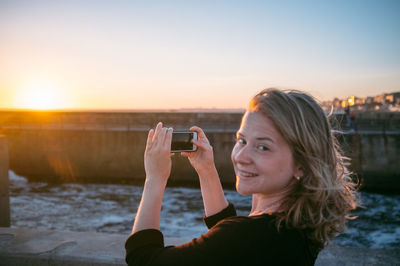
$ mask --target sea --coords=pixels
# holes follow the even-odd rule
[[[56,184],[41,182],[29,182],[27,178],[16,175],[13,171],[9,171],[10,189],[11,227],[18,227],[72,231],[116,233],[129,236],[140,200],[143,187],[130,185],[102,184]],[[334,243],[341,246],[393,249],[400,249],[400,195],[361,192],[362,208],[357,208],[352,214],[357,219],[349,220],[346,232],[333,239]],[[165,237],[173,237],[196,238],[208,231],[203,222],[204,212],[200,189],[196,188],[174,187],[167,187],[164,195],[161,216],[161,230]],[[226,199],[235,205],[238,215],[249,215],[251,200],[250,196],[242,196],[234,190],[225,190]]]

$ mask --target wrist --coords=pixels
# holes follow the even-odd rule
[[[144,186],[153,190],[161,190],[163,191],[165,189],[167,182],[168,179],[163,179],[158,177],[148,176],[147,175]]]
[[[200,169],[196,169],[200,179],[205,178],[205,179],[209,179],[215,177],[219,178],[217,170],[214,164],[210,164],[212,165],[208,167],[204,167]]]

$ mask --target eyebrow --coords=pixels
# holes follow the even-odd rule
[[[271,138],[267,137],[262,137],[258,138],[255,139],[259,140],[267,140],[271,142],[274,142]]]
[[[276,143],[269,137],[259,137],[255,139],[258,140],[265,140],[269,141],[273,143]],[[239,136],[244,137],[244,135],[239,132],[238,131],[236,135]]]

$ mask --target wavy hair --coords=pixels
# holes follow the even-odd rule
[[[291,228],[305,229],[308,238],[320,249],[333,237],[346,229],[345,224],[351,210],[355,209],[358,203],[357,187],[351,176],[351,172],[347,168],[349,159],[343,156],[337,140],[333,133],[327,116],[313,97],[303,92],[293,90],[287,91],[271,88],[263,90],[253,97],[247,110],[261,113],[271,119],[277,128],[291,148],[294,161],[301,166],[304,174],[298,182],[287,195],[281,203],[280,209],[284,210],[277,216],[277,223],[278,229],[284,223],[286,227]]]

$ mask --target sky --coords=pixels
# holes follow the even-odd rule
[[[106,1],[72,0],[68,1],[0,0],[0,109],[94,109],[99,110],[208,108],[229,109],[243,109],[254,94],[266,87],[305,90],[321,101],[352,96],[366,97],[400,90],[400,0],[273,1],[240,1],[232,0],[196,1],[192,0],[180,1]]]

